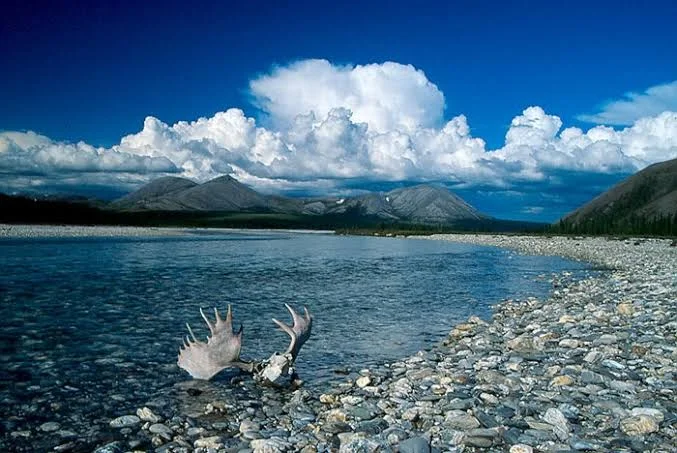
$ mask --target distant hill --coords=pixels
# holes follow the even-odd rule
[[[485,215],[445,188],[431,185],[418,185],[412,187],[397,189],[384,193],[372,193],[360,196],[335,201],[327,206],[324,212],[333,213],[340,213],[352,209],[358,209],[366,215],[393,221],[404,221],[419,224],[451,224],[457,222],[478,221],[489,220],[489,216]]]
[[[562,218],[559,224],[559,228],[573,232],[587,233],[676,234],[677,222],[677,158],[665,162],[654,164],[629,177],[576,210]]]
[[[111,209],[127,211],[189,211],[226,212],[272,212],[286,214],[317,216],[340,216],[345,214],[356,215],[393,222],[405,222],[419,224],[450,224],[459,222],[485,221],[491,218],[483,214],[444,187],[422,185],[394,190],[386,193],[373,193],[348,198],[302,199],[265,195],[259,193],[228,175],[200,184],[185,179],[172,177],[155,180],[132,193],[110,204]]]
[[[442,187],[420,185],[411,188],[399,189],[389,192],[386,197],[394,212],[400,217],[409,219],[415,222],[451,222],[461,220],[484,220],[489,218],[483,214],[456,195]]]
[[[264,196],[230,176],[222,176],[202,184],[183,178],[173,177],[164,177],[150,182],[139,189],[111,203],[110,207],[117,210],[138,211],[214,211],[234,212],[246,210],[273,210],[279,205],[285,205],[274,197]]]
[[[113,202],[110,206],[119,209],[137,209],[160,210],[171,210],[171,207],[167,204],[166,200],[173,195],[194,187],[199,184],[184,178],[170,176],[159,178],[145,185],[141,188]]]

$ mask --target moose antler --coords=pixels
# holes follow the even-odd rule
[[[250,373],[254,373],[255,378],[266,383],[276,384],[281,376],[294,376],[294,363],[302,346],[310,336],[312,325],[312,318],[306,307],[302,316],[295,312],[291,306],[285,304],[292,317],[293,322],[291,327],[273,318],[274,323],[290,336],[291,340],[287,350],[281,354],[273,354],[269,359],[257,362],[245,362],[240,360],[240,354],[242,335],[242,327],[234,334],[232,327],[232,312],[229,304],[225,321],[221,319],[217,309],[214,309],[216,320],[214,325],[205,315],[201,308],[200,312],[208,327],[211,334],[206,343],[197,340],[189,324],[187,326],[190,336],[185,338],[184,347],[180,349],[178,359],[178,366],[187,371],[193,378],[208,380],[225,368],[236,367]]]
[[[293,359],[295,361],[300,349],[309,337],[311,333],[312,323],[312,319],[306,307],[304,307],[304,316],[302,317],[294,311],[290,305],[285,304],[285,306],[292,316],[293,325],[289,326],[273,318],[273,322],[276,324],[291,337],[290,345],[284,354],[291,354]]]
[[[178,366],[184,369],[194,378],[208,380],[222,370],[229,367],[238,367],[251,373],[254,364],[239,361],[242,335],[242,326],[237,333],[233,333],[231,308],[229,304],[225,322],[220,316],[218,310],[214,308],[216,321],[213,325],[200,307],[200,312],[210,331],[212,337],[208,337],[207,343],[197,340],[189,324],[186,325],[191,336],[185,338],[184,347],[180,349],[178,360]]]

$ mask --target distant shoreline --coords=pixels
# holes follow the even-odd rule
[[[179,227],[152,227],[116,226],[55,225],[14,224],[0,224],[0,237],[9,239],[16,238],[51,238],[92,237],[165,237],[188,236],[192,233],[205,231],[216,233],[259,232],[280,232],[306,234],[335,234],[332,230],[281,229],[253,229],[231,228],[201,228]]]

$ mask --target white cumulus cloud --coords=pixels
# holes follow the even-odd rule
[[[641,118],[655,116],[666,111],[677,111],[677,80],[673,82],[654,86],[649,88],[643,93],[630,92],[625,94],[623,99],[611,101],[602,106],[601,110],[597,113],[593,114],[583,114],[576,117],[582,121],[600,124],[623,126],[631,125]]]
[[[137,184],[165,174],[177,174],[201,181],[228,173],[260,190],[311,190],[336,192],[374,183],[442,181],[453,187],[514,191],[526,184],[547,192],[549,187],[566,185],[569,173],[597,175],[633,172],[655,162],[677,157],[677,113],[669,111],[643,117],[621,130],[601,125],[585,130],[564,126],[561,118],[533,105],[512,119],[503,147],[489,150],[482,138],[473,136],[468,119],[462,114],[444,122],[444,95],[421,71],[411,66],[388,62],[361,66],[336,66],[324,60],[308,60],[277,68],[251,81],[251,95],[267,117],[262,123],[234,107],[206,118],[168,124],[157,118],[147,117],[140,132],[122,137],[118,145],[105,149],[82,143],[58,142],[32,132],[0,132],[0,187],[25,185],[31,174],[45,186],[51,180],[63,185],[87,181],[99,184]]]
[[[73,143],[57,142],[34,132],[13,132],[0,132],[0,171],[5,172],[42,175],[47,175],[51,173],[98,173],[102,172],[117,173],[130,173],[139,174],[177,171],[176,166],[165,156],[156,156],[125,153],[116,148],[110,149],[95,147],[83,142]]]
[[[442,123],[445,104],[444,96],[437,86],[428,80],[424,72],[411,66],[392,62],[377,64],[336,66],[325,60],[303,60],[287,66],[274,68],[271,74],[263,75],[250,82],[250,90],[256,105],[269,116],[276,127],[284,127],[294,122],[297,116],[312,113],[319,118],[325,118],[332,109],[341,107],[350,110],[356,123],[366,123],[373,132],[385,132],[396,130],[413,131],[422,127],[436,127]]]

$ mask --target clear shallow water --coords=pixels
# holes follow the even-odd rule
[[[301,352],[297,367],[302,378],[312,384],[338,379],[333,370],[346,367],[357,369],[383,361],[401,358],[442,340],[453,325],[475,314],[488,319],[491,305],[503,299],[547,294],[551,288],[547,278],[554,272],[585,273],[586,265],[553,257],[522,256],[499,249],[436,241],[309,234],[247,232],[236,234],[194,234],[183,237],[139,238],[0,240],[0,392],[3,419],[19,405],[35,404],[36,411],[53,403],[107,417],[121,415],[107,411],[134,408],[158,390],[190,378],[175,365],[187,320],[200,338],[208,332],[199,314],[199,308],[219,307],[224,313],[227,303],[233,304],[235,322],[244,324],[243,358],[264,358],[287,347],[288,339],[269,319],[289,320],[284,303],[300,308],[305,304],[314,316],[313,335]]]

